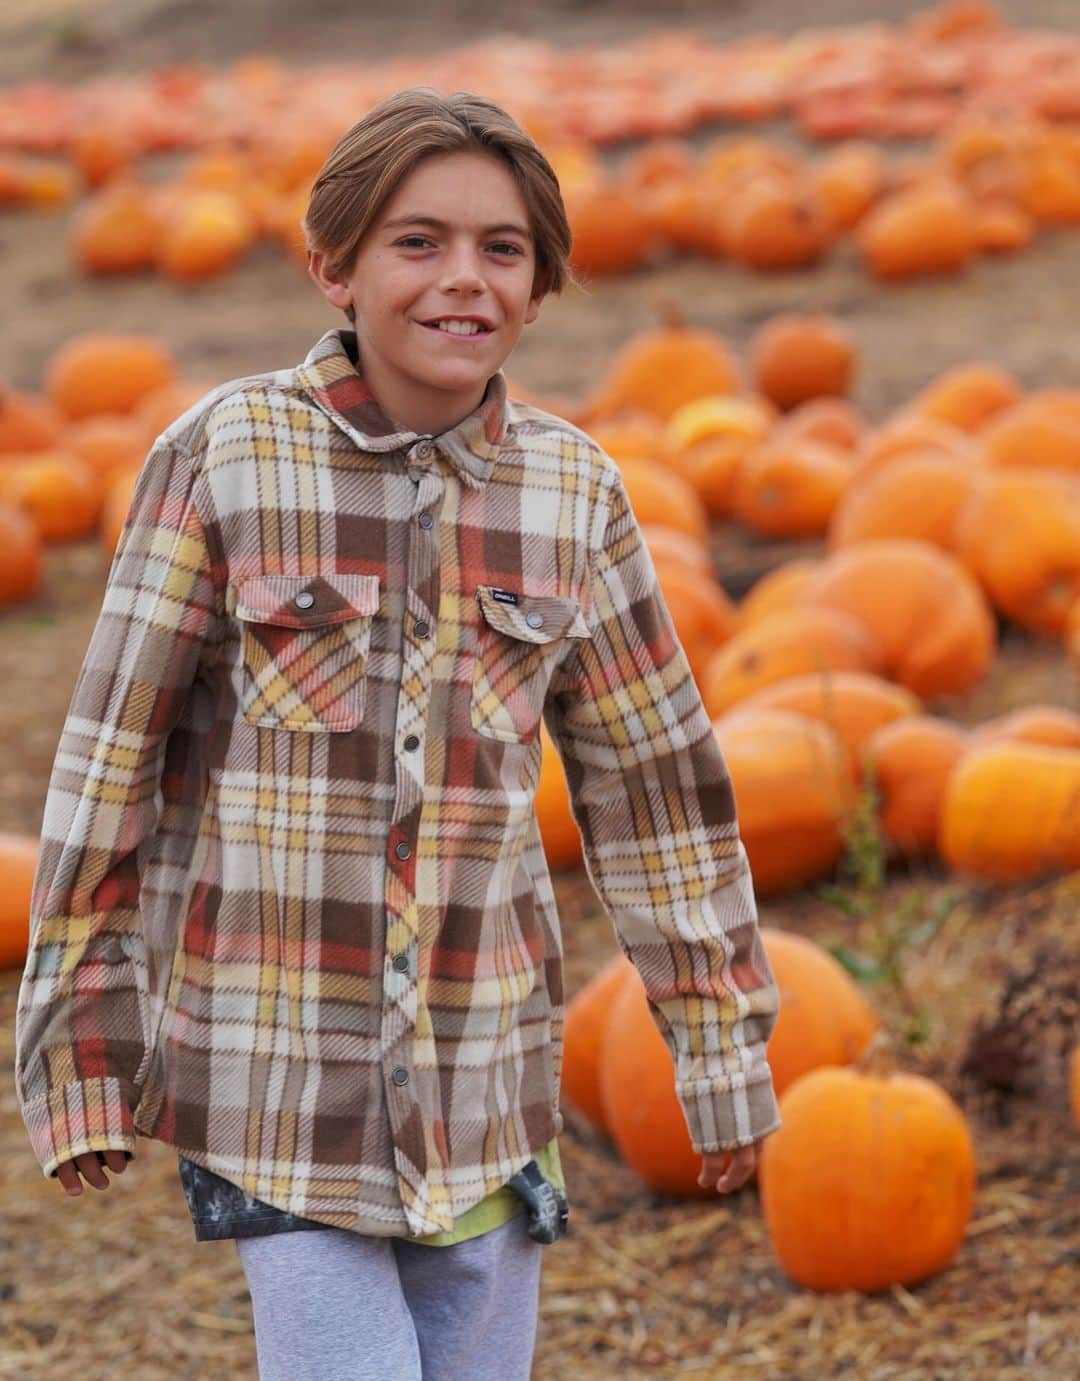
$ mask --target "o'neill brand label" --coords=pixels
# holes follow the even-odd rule
[[[516,605],[520,602],[517,593],[507,590],[492,587],[491,592],[492,597],[497,601],[509,604]]]

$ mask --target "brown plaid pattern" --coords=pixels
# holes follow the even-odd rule
[[[591,879],[644,983],[675,1062],[679,1096],[698,1149],[750,1143],[780,1125],[765,1049],[779,999],[762,944],[728,776],[615,464],[579,429],[507,397],[501,372],[472,416],[436,438],[396,430],[364,386],[353,332],[332,330],[300,366],[233,381],[209,394],[159,436],[140,473],[59,744],[49,788],[16,1025],[16,1082],[22,1113],[44,1175],[83,1150],[135,1147],[137,1134],[155,1138],[279,1210],[377,1236],[438,1233],[509,1178],[562,1129],[559,1101],[564,1001],[559,920],[533,806],[544,717],[562,759]]]

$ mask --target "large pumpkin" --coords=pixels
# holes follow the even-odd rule
[[[805,587],[800,602],[807,611],[826,607],[856,617],[872,634],[883,653],[883,673],[922,697],[967,692],[983,678],[995,651],[996,631],[991,610],[973,575],[952,556],[922,541],[883,538],[835,551]]]
[[[1080,868],[1080,749],[1013,741],[997,741],[968,752],[949,778],[943,807],[939,842],[942,856],[955,870],[994,880],[1029,878],[1048,872]]]
[[[778,1097],[800,1077],[818,1066],[850,1064],[861,1055],[880,1025],[877,1016],[858,984],[826,949],[802,935],[762,925],[761,934],[780,995],[779,1016],[767,1046],[767,1058],[772,1072],[774,1089]]]
[[[970,747],[969,734],[962,726],[944,718],[927,715],[915,715],[894,720],[875,731],[864,744],[864,761],[871,766],[879,799],[878,821],[883,835],[899,853],[909,856],[933,855],[937,849],[942,807],[949,776]]]
[[[981,475],[956,521],[955,542],[957,553],[973,571],[995,605],[1021,625],[1056,637],[1063,633],[1071,604],[1080,597],[1080,477],[1063,473],[1007,467]]]
[[[714,721],[714,731],[732,779],[740,832],[748,856],[756,893],[761,897],[803,885],[828,874],[843,853],[843,823],[855,800],[855,772],[839,738],[826,724],[787,710],[742,707]]]
[[[600,1063],[602,1042],[616,999],[629,975],[637,972],[624,953],[619,951],[577,991],[566,1007],[563,1032],[562,1092],[599,1130],[610,1133],[603,1105],[600,1083]]]
[[[716,1189],[697,1185],[702,1156],[693,1150],[684,1114],[676,1094],[674,1062],[649,1004],[640,974],[627,962],[621,981],[614,960],[607,970],[607,981],[615,990],[600,1047],[599,1083],[604,1119],[623,1159],[655,1190],[685,1197],[711,1198]],[[793,1082],[819,1065],[850,1062],[859,1057],[877,1028],[877,1019],[852,979],[827,952],[808,939],[770,927],[761,927],[761,939],[781,998],[777,1019],[765,1050],[777,1097]],[[590,996],[594,1002],[604,994],[598,983]],[[583,1040],[578,1053],[588,1051]]]
[[[842,669],[801,675],[775,682],[755,692],[740,704],[747,708],[760,707],[794,711],[825,723],[839,736],[856,768],[861,768],[864,745],[872,733],[881,726],[900,718],[917,714],[921,707],[918,698],[902,687],[866,672]]]
[[[881,666],[881,651],[872,634],[858,618],[841,610],[796,608],[768,615],[737,633],[706,662],[701,681],[702,699],[711,718],[720,715],[758,689],[794,675],[840,669],[878,671]]]
[[[942,1087],[914,1073],[876,1077],[851,1068],[824,1067],[808,1073],[791,1086],[779,1101],[783,1125],[766,1141],[758,1173],[765,1227],[782,1269],[798,1284],[817,1291],[881,1291],[897,1284],[912,1284],[942,1271],[954,1259],[969,1225],[976,1180],[973,1142],[963,1114]]]
[[[29,941],[29,917],[32,889],[41,844],[37,837],[0,831],[0,861],[3,867],[5,884],[0,897],[0,970],[19,967],[25,962]]]

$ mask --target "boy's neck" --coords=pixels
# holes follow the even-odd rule
[[[486,395],[490,380],[486,380],[474,397],[463,400],[456,394],[447,394],[445,404],[438,399],[429,404],[417,399],[410,389],[397,387],[394,378],[382,378],[377,368],[365,367],[360,355],[356,334],[348,345],[348,352],[376,403],[389,420],[401,429],[425,436],[435,436],[450,430],[474,412],[480,405]]]

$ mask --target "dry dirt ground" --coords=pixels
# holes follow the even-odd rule
[[[909,960],[909,985],[931,1014],[929,1040],[906,1063],[944,1081],[971,1119],[981,1175],[974,1226],[952,1269],[934,1281],[881,1296],[810,1296],[787,1281],[767,1247],[755,1189],[709,1205],[681,1204],[648,1192],[605,1142],[569,1114],[564,1150],[575,1231],[546,1257],[535,1381],[617,1376],[939,1378],[1077,1376],[1080,1157],[1065,1106],[1061,1012],[1043,1012],[1026,1089],[997,1096],[961,1065],[977,1019],[994,1015],[1009,977],[1040,966],[1075,975],[1077,887],[1054,888],[969,889],[940,933]],[[137,1163],[111,1190],[68,1202],[32,1163],[9,1075],[0,1085],[3,1217],[0,1227],[0,1377],[80,1376],[81,1381],[256,1377],[250,1307],[232,1246],[194,1243],[170,1148],[141,1139]],[[766,277],[686,259],[549,300],[507,367],[511,379],[536,392],[579,394],[631,332],[653,321],[658,303],[676,301],[690,320],[723,330],[741,351],[757,323],[778,309],[840,313],[862,349],[856,400],[874,417],[900,404],[936,372],[961,359],[988,358],[1012,368],[1027,385],[1080,383],[1075,284],[1080,277],[1080,234],[1056,233],[1012,261],[983,262],[963,277],[886,287],[872,284],[846,247],[814,270]],[[664,25],[691,25],[714,37],[908,15],[913,5],[846,0],[728,4],[559,3],[384,6],[238,0],[226,7],[195,0],[6,0],[0,18],[0,83],[41,76],[69,80],[161,62],[230,60],[258,47],[302,60],[431,52],[499,31],[548,37],[559,45],[614,41]],[[78,278],[67,257],[68,214],[0,217],[3,304],[0,379],[36,389],[46,357],[71,333],[97,326],[159,332],[189,375],[212,382],[297,360],[335,320],[306,279],[270,245],[258,250],[231,276],[184,294],[150,277],[107,283]],[[49,548],[43,593],[0,620],[0,828],[37,831],[58,734],[100,602],[108,562],[92,541]],[[995,671],[975,694],[947,708],[968,721],[1036,699],[1078,703],[1058,646],[1008,633]],[[570,993],[614,950],[610,926],[583,871],[557,875]],[[866,948],[873,932],[806,892],[762,907],[762,921]],[[720,526],[715,533],[717,568],[734,592],[771,554]],[[1079,19],[1075,0],[1022,4],[1005,6],[1013,20],[1067,28]],[[945,880],[932,873],[894,879],[880,913],[887,919],[905,898],[938,896]],[[10,1071],[18,972],[0,973],[0,1048]],[[899,1022],[903,1005],[894,991],[873,994],[886,1022]]]

